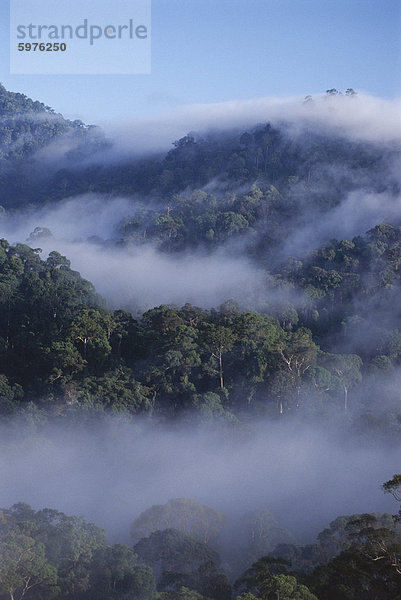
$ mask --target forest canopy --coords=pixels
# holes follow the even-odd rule
[[[31,505],[21,501],[0,511],[0,600],[396,600],[401,590],[400,514],[356,511],[331,517],[319,534],[300,540],[287,522],[302,521],[301,509],[317,513],[342,493],[341,485],[352,486],[363,509],[366,473],[356,472],[359,465],[383,465],[383,490],[400,502],[400,476],[387,474],[401,431],[401,310],[399,306],[401,251],[399,143],[389,138],[368,141],[343,127],[326,127],[312,116],[318,103],[350,109],[359,101],[352,87],[342,94],[332,87],[322,99],[305,98],[299,109],[311,117],[298,122],[284,119],[222,130],[194,131],[173,142],[166,152],[123,153],[96,127],[66,119],[46,105],[0,87],[0,230],[0,421],[4,459],[0,466],[4,481],[26,461],[26,490],[37,489],[57,474],[60,491],[69,487],[68,469],[80,474],[97,490],[98,469],[104,479],[93,509],[101,518],[114,497],[113,510],[131,513],[109,543],[105,530],[81,516],[39,506],[39,493]],[[201,474],[196,498],[188,498],[189,474]],[[224,279],[238,272],[233,294],[225,295]],[[57,472],[51,454],[61,451],[64,467]],[[275,495],[282,512],[277,516],[266,499]],[[165,284],[178,289],[176,302],[170,301]],[[132,299],[122,296],[122,279],[129,283]],[[148,302],[157,281],[160,302]],[[237,499],[240,482],[247,509]],[[193,302],[189,286],[197,280],[198,285]],[[118,473],[130,473],[119,488]],[[61,437],[55,445],[49,432]]]

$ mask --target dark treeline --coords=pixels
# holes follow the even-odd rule
[[[103,529],[76,516],[69,516],[52,509],[35,510],[22,502],[0,512],[0,597],[5,600],[45,600],[49,599],[82,600],[230,600],[235,597],[239,600],[372,600],[396,600],[401,592],[401,537],[399,519],[388,514],[357,514],[339,517],[318,535],[316,543],[303,546],[292,543],[290,532],[279,527],[273,516],[266,509],[245,514],[235,525],[214,508],[180,497],[151,507],[138,516],[131,525],[132,546],[120,544],[109,545]],[[400,475],[382,486],[397,497],[400,486]]]

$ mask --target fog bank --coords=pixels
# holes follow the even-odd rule
[[[310,102],[305,102],[304,97],[266,97],[215,103],[185,105],[170,111],[161,113],[158,117],[135,119],[121,123],[111,122],[102,124],[106,134],[115,146],[108,156],[130,154],[138,155],[156,151],[164,151],[171,147],[172,142],[183,137],[192,131],[201,132],[239,130],[268,122],[276,126],[285,123],[293,135],[310,128],[323,133],[338,133],[350,139],[370,142],[387,143],[401,140],[401,99],[387,100],[360,93],[355,96],[338,95],[328,96],[315,95]]]
[[[70,514],[78,514],[105,527],[113,539],[127,542],[129,524],[144,510],[154,504],[163,504],[170,498],[187,497],[212,506],[233,518],[256,507],[271,510],[282,525],[291,528],[301,541],[309,540],[338,515],[378,511],[397,512],[396,502],[380,489],[381,484],[399,470],[399,449],[382,446],[369,446],[361,439],[350,439],[345,435],[295,422],[253,423],[247,431],[236,430],[231,432],[208,425],[191,426],[188,422],[171,428],[144,422],[126,423],[120,418],[107,418],[86,426],[56,426],[35,437],[23,436],[15,423],[13,441],[3,443],[0,459],[0,476],[2,483],[0,506],[6,507],[17,501],[25,501],[37,508],[52,507]]]
[[[111,308],[132,307],[143,310],[164,303],[176,303],[181,305],[187,302],[207,307],[217,306],[229,298],[242,302],[251,293],[257,293],[267,276],[244,256],[232,252],[232,248],[223,248],[212,253],[198,252],[174,254],[161,253],[151,244],[119,248],[115,243],[118,239],[117,227],[127,214],[134,214],[140,205],[132,200],[89,194],[35,210],[27,210],[3,219],[1,223],[2,235],[12,243],[26,243],[31,233],[39,226],[51,230],[52,237],[42,236],[28,241],[29,245],[42,248],[42,258],[55,249],[71,261],[71,267],[93,283],[96,289],[108,302]],[[99,243],[88,242],[95,235]]]

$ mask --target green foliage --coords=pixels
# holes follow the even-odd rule
[[[390,493],[393,495],[396,500],[401,501],[401,475],[399,474],[395,474],[392,479],[384,483],[382,487],[385,492]]]
[[[20,600],[27,595],[45,599],[50,599],[58,595],[57,580],[57,569],[46,560],[44,545],[29,535],[11,529],[1,535],[0,542],[0,593],[11,600]]]
[[[281,600],[319,600],[306,586],[298,584],[295,577],[288,575],[280,574],[282,575],[274,575],[265,579],[260,586],[260,600],[267,600],[274,599]]]
[[[146,563],[152,566],[157,573],[162,574],[166,572],[191,573],[197,570],[201,565],[211,562],[217,565],[220,561],[218,554],[206,544],[200,541],[195,537],[184,533],[175,529],[156,530],[146,538],[144,537],[135,544],[134,549],[140,558]]]
[[[5,600],[21,600],[27,598],[34,600],[50,600],[58,598],[86,600],[111,600],[135,598],[139,600],[152,600],[155,590],[155,581],[150,567],[138,565],[136,556],[132,550],[126,546],[120,545],[108,546],[104,531],[92,523],[85,522],[81,517],[69,516],[52,509],[45,509],[35,512],[28,504],[20,503],[7,510],[0,511],[0,597]]]
[[[283,414],[313,404],[312,398],[324,398],[335,406],[339,398],[348,409],[348,396],[362,381],[361,360],[357,355],[323,353],[314,341],[311,330],[304,326],[297,313],[287,307],[281,316],[282,324],[272,316],[255,312],[242,312],[233,301],[227,301],[217,310],[206,310],[187,304],[182,307],[162,305],[149,310],[137,321],[126,311],[118,310],[113,313],[105,309],[90,283],[71,270],[68,259],[52,251],[46,261],[41,260],[37,251],[20,244],[12,248],[4,239],[0,248],[0,406],[4,416],[24,410],[26,397],[51,412],[61,414],[80,407],[132,413],[155,413],[170,417],[195,411],[201,419],[234,422],[246,412]]]
[[[155,505],[143,512],[133,523],[131,529],[131,534],[134,540],[147,536],[155,531],[173,528],[181,532],[189,534],[193,536],[204,543],[207,543],[217,537],[224,525],[225,520],[223,515],[215,509],[205,505],[200,505],[194,500],[183,498],[169,500],[165,505]]]
[[[231,600],[231,588],[227,576],[218,569],[220,558],[216,551],[212,550],[206,543],[202,542],[196,537],[171,528],[163,530],[154,531],[149,537],[140,539],[134,547],[135,551],[142,560],[151,565],[154,571],[158,576],[158,590],[163,591],[174,591],[179,592],[184,588],[194,590],[203,596],[215,600]]]
[[[12,247],[2,241],[0,252],[0,408],[3,416],[26,410],[28,398],[38,408],[59,415],[80,408],[155,414],[167,418],[197,413],[201,419],[236,422],[253,414],[274,416],[303,411],[308,414],[341,409],[350,421],[354,416],[360,429],[374,426],[396,436],[400,428],[399,398],[393,384],[383,388],[383,375],[397,368],[401,359],[399,332],[385,317],[392,310],[396,321],[401,268],[401,227],[385,222],[352,239],[333,239],[313,251],[288,258],[287,243],[306,222],[317,215],[327,219],[358,185],[360,173],[365,190],[396,189],[386,166],[399,159],[399,148],[358,143],[334,134],[326,135],[310,130],[293,135],[268,123],[240,132],[184,136],[167,154],[120,164],[85,167],[85,160],[101,142],[93,128],[65,120],[45,105],[0,87],[0,143],[5,171],[0,176],[7,211],[20,203],[51,201],[89,191],[139,196],[144,199],[121,222],[118,242],[128,245],[151,244],[163,252],[178,253],[200,249],[209,253],[228,243],[265,273],[270,283],[258,300],[262,314],[225,303],[217,310],[167,306],[155,307],[144,314],[137,323],[126,311],[107,312],[91,286],[70,269],[69,260],[53,250],[45,262],[40,260],[38,252],[22,244]],[[35,169],[25,169],[28,157],[64,135],[75,149],[57,173],[38,177]],[[30,235],[29,244],[51,239],[51,232],[39,227]],[[391,410],[380,409],[374,399],[380,393]],[[348,87],[341,100],[352,103],[354,91]],[[340,93],[333,88],[327,91],[327,101]],[[82,169],[69,169],[78,156]],[[215,181],[215,195],[204,185]],[[270,300],[277,290],[279,301]]]
[[[3,162],[2,169],[4,171],[4,161],[12,161],[25,158],[61,135],[74,134],[78,137],[83,135],[86,130],[84,124],[79,121],[68,121],[49,107],[40,102],[32,100],[23,94],[9,92],[0,83],[0,113],[1,117],[0,134],[0,158]]]
[[[236,589],[242,591],[241,595],[236,597],[242,600],[252,600],[253,597],[259,600],[318,600],[316,596],[304,585],[298,583],[297,578],[284,572],[289,563],[282,559],[269,558],[266,555],[254,563],[242,576],[235,584]]]
[[[139,600],[150,600],[156,591],[154,578],[150,567],[138,566],[136,554],[129,547],[117,544],[113,546],[101,548],[95,551],[90,566],[90,576],[89,589],[83,597],[89,600],[110,600],[135,597]]]
[[[17,384],[11,386],[8,381],[7,377],[0,375],[0,415],[7,415],[13,413],[18,407],[23,397],[23,390],[21,386]]]

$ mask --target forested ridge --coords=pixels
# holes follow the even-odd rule
[[[114,145],[97,128],[66,120],[46,105],[0,87],[0,181],[1,185],[0,240],[0,422],[8,434],[3,441],[5,455],[14,435],[29,439],[46,435],[46,427],[73,428],[81,421],[91,427],[114,416],[133,424],[144,421],[154,427],[189,428],[196,423],[233,438],[251,437],[254,424],[261,421],[278,428],[287,422],[310,428],[323,436],[336,433],[369,447],[397,445],[401,428],[400,379],[401,345],[400,307],[401,219],[398,211],[400,146],[395,142],[367,142],[309,126],[292,130],[287,123],[262,123],[246,130],[187,134],[168,151],[101,161]],[[0,512],[0,599],[134,600],[395,600],[401,596],[401,558],[400,515],[378,513],[339,516],[307,546],[275,518],[268,506],[233,517],[189,498],[174,498],[163,504],[153,505],[124,525],[132,538],[131,544],[109,544],[104,530],[78,516],[69,516],[53,508],[34,509],[22,501]],[[101,296],[58,249],[58,240],[40,221],[27,239],[8,239],[9,224],[63,205],[67,198],[84,198],[96,196],[105,204],[120,196],[133,200],[109,237],[87,236],[80,251],[145,252],[180,263],[195,255],[218,262],[240,257],[258,276],[258,285],[213,307],[203,303],[162,304],[146,309],[126,302],[118,306]],[[359,228],[355,207],[373,217],[385,215],[364,229]],[[382,485],[400,502],[400,475]],[[341,102],[355,102],[355,92],[348,89]],[[321,103],[341,95],[331,89]],[[313,110],[313,98],[305,99],[305,110]],[[39,247],[55,243],[49,254]]]
[[[398,433],[400,416],[392,375],[396,373],[400,357],[400,331],[389,326],[385,317],[391,306],[395,309],[399,275],[397,254],[401,229],[387,225],[377,227],[365,237],[352,241],[335,242],[315,252],[304,262],[293,259],[272,275],[273,290],[296,286],[305,292],[300,307],[289,300],[260,312],[241,310],[236,302],[229,300],[216,309],[203,309],[186,303],[183,307],[163,305],[149,310],[136,319],[126,310],[110,311],[91,285],[70,268],[69,260],[54,250],[45,261],[27,245],[10,246],[4,239],[1,245],[1,325],[2,415],[7,416],[33,405],[47,415],[68,413],[71,408],[95,407],[106,410],[153,414],[168,418],[182,415],[193,410],[205,419],[246,420],[257,413],[275,417],[296,411],[310,415],[333,411],[361,423],[364,419],[378,418],[385,433]],[[381,397],[382,404],[376,409],[372,390]],[[369,322],[373,306],[376,318],[375,323]]]

